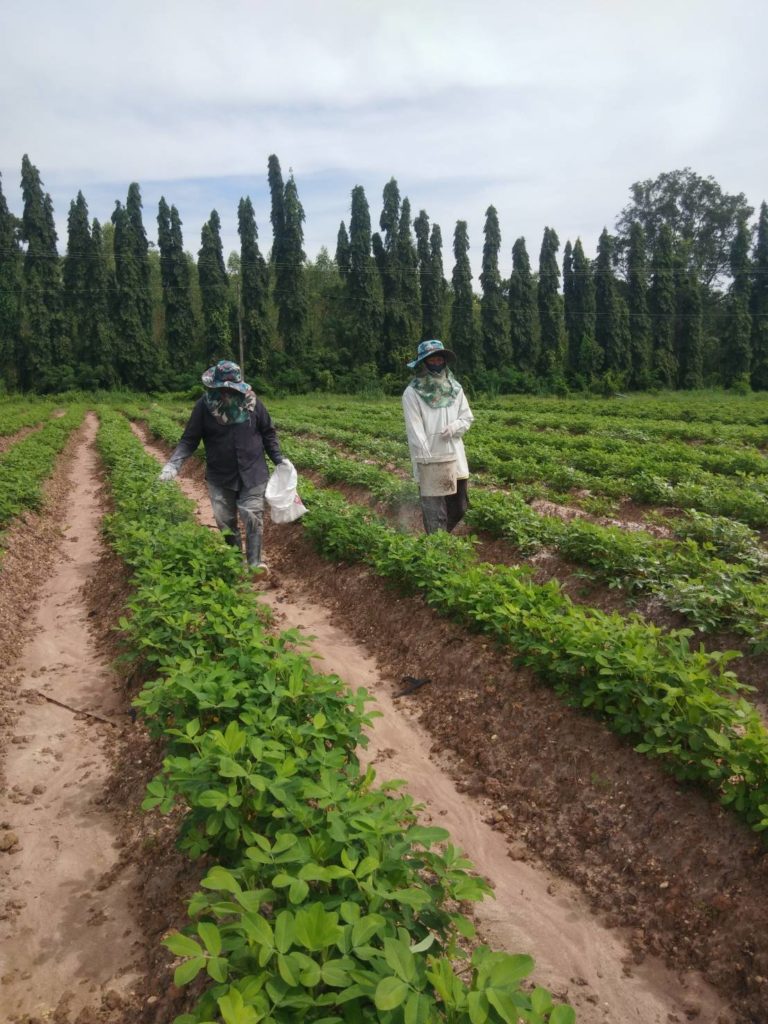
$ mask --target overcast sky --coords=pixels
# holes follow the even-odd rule
[[[713,175],[726,192],[743,192],[755,208],[768,196],[768,134],[765,130],[768,73],[765,52],[768,5],[759,0],[498,0],[130,0],[36,0],[2,0],[0,19],[0,174],[10,209],[21,213],[20,166],[24,152],[38,168],[54,203],[61,253],[65,252],[68,205],[81,188],[92,216],[105,222],[133,180],[141,185],[147,234],[154,241],[159,196],[180,210],[186,249],[197,253],[202,225],[214,207],[220,215],[225,254],[239,247],[236,213],[240,196],[252,196],[263,253],[272,246],[266,159],[277,153],[286,180],[292,168],[306,216],[305,249],[312,259],[324,244],[333,255],[340,220],[348,223],[351,189],[363,184],[377,229],[383,185],[394,176],[416,215],[422,208],[442,229],[447,277],[453,267],[452,238],[457,219],[468,221],[473,272],[480,270],[485,210],[495,205],[502,230],[501,272],[509,275],[513,241],[523,234],[535,265],[545,225],[557,230],[562,245],[580,235],[589,256],[604,225],[612,229],[633,182],[688,165],[701,176]]]

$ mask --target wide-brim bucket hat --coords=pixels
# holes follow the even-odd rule
[[[455,359],[455,354],[450,350],[446,349],[441,341],[436,339],[431,339],[420,342],[417,349],[417,354],[415,359],[407,363],[408,368],[414,369],[430,355],[441,354],[445,356],[447,362],[452,363]]]
[[[225,388],[244,393],[250,389],[250,385],[243,381],[241,369],[236,363],[228,360],[222,360],[202,373],[202,381],[204,386],[209,389],[218,389]]]

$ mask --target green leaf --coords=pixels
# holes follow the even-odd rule
[[[392,938],[385,938],[383,943],[385,959],[390,968],[405,982],[414,982],[416,975],[415,958],[409,947],[404,943]]]
[[[177,967],[174,972],[174,985],[181,987],[193,980],[206,965],[206,958],[201,956],[189,960]]]
[[[208,959],[206,967],[209,975],[213,980],[221,983],[226,982],[228,973],[228,959],[216,956]]]
[[[227,806],[228,798],[226,794],[217,790],[206,790],[199,794],[196,800],[197,804],[202,807],[208,807],[220,810]]]
[[[407,985],[401,980],[395,977],[382,978],[378,984],[375,992],[374,1001],[377,1008],[382,1011],[392,1010],[402,1005],[406,998],[409,990]]]
[[[290,911],[284,910],[277,915],[275,926],[275,945],[279,952],[286,953],[294,941],[295,929],[294,919],[293,915]]]
[[[251,941],[260,946],[264,946],[272,949],[275,943],[272,928],[266,919],[257,913],[245,913],[242,918],[243,926]]]
[[[303,903],[309,894],[309,886],[307,882],[302,879],[295,879],[290,886],[289,891],[289,902],[296,905]]]
[[[488,1001],[499,1014],[506,1024],[517,1024],[518,1018],[517,1008],[509,990],[504,988],[486,988],[485,993]]]
[[[549,1024],[575,1024],[576,1020],[576,1015],[573,1008],[564,1004],[560,1004],[555,1007],[550,1015]]]
[[[200,922],[197,927],[198,934],[203,941],[208,952],[215,957],[219,956],[222,947],[220,931],[215,924],[208,922]]]
[[[321,972],[322,979],[324,983],[330,986],[338,988],[343,988],[349,984],[350,978],[348,971],[342,966],[338,960],[329,960],[322,965]]]
[[[488,1017],[490,1010],[488,999],[483,991],[470,991],[468,994],[468,1011],[472,1024],[484,1024]]]
[[[406,1003],[404,1013],[404,1024],[426,1024],[429,1018],[429,1013],[431,1001],[427,995],[416,992],[411,992]]]
[[[289,985],[293,987],[297,986],[299,982],[298,971],[297,967],[290,955],[286,955],[278,954],[277,961],[278,970],[282,979]]]
[[[175,932],[162,940],[162,944],[171,951],[174,955],[188,957],[197,957],[202,955],[203,951],[197,941],[179,932]]]
[[[242,891],[240,885],[232,873],[219,866],[214,866],[200,883],[204,888],[227,891],[234,894],[238,894]]]

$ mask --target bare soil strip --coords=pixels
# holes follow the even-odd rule
[[[725,1000],[696,969],[711,952],[717,947],[709,927],[720,910],[686,908],[686,897],[730,899],[731,888],[743,893],[744,847],[756,858],[756,840],[699,795],[680,794],[668,778],[621,745],[598,724],[567,709],[480,640],[441,621],[418,600],[403,599],[360,568],[327,564],[313,553],[299,525],[272,528],[267,523],[265,553],[272,570],[272,586],[263,596],[274,609],[281,627],[297,626],[313,637],[312,648],[323,671],[336,672],[349,686],[366,685],[385,715],[374,724],[369,751],[382,778],[404,778],[432,821],[444,824],[494,886],[497,900],[477,913],[482,937],[502,949],[530,951],[537,961],[536,979],[576,1005],[580,1024],[660,1024],[688,1019],[713,1024],[756,1021],[749,1011],[765,1004],[744,994],[742,965],[720,963],[709,975],[732,998]],[[703,853],[707,879],[695,895],[684,888],[695,881],[689,858],[658,834],[653,812],[659,811],[666,830],[668,806],[680,829],[680,848],[707,838],[706,830],[723,825],[724,836]],[[178,483],[196,503],[200,522],[213,526],[200,466],[192,464]],[[765,925],[765,909],[750,904],[759,892],[744,893],[752,915],[736,941],[742,943]],[[415,696],[392,701],[405,673],[431,679]],[[165,448],[147,441],[146,448],[164,462]],[[689,801],[694,807],[693,822],[683,821]],[[735,834],[736,865],[728,863]],[[705,934],[696,934],[701,919],[706,922]]]
[[[120,729],[71,709],[89,710],[117,722],[128,721],[123,699],[109,666],[94,647],[83,589],[94,569],[99,551],[98,463],[93,444],[97,423],[91,415],[71,466],[71,493],[60,526],[64,536],[62,545],[43,543],[27,553],[43,565],[46,578],[28,625],[28,638],[13,672],[19,710],[9,738],[6,731],[5,786],[0,799],[0,877],[4,894],[0,928],[0,968],[4,1020],[67,1020],[89,1009],[119,1006],[134,982],[132,945],[140,939],[128,905],[134,881],[130,867],[114,873],[119,856],[117,823],[103,808],[110,771],[111,752]],[[6,583],[7,564],[0,585]]]

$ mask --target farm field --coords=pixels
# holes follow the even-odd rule
[[[352,1007],[374,1004],[381,1020],[427,1020],[432,1006],[473,1022],[519,1019],[586,1022],[757,1021],[768,1019],[768,620],[768,397],[712,394],[583,401],[519,397],[472,402],[477,421],[467,437],[472,507],[455,537],[423,538],[397,399],[364,401],[331,395],[267,400],[285,452],[299,469],[308,516],[289,527],[266,527],[271,586],[253,591],[211,525],[200,459],[190,459],[177,484],[157,485],[156,468],[178,438],[192,402],[175,396],[125,396],[70,405],[43,402],[0,416],[1,529],[0,598],[4,661],[0,876],[11,897],[0,902],[0,963],[12,1021],[159,1021],[256,1020],[282,1001],[282,1019],[332,1018],[341,991]],[[363,794],[374,831],[341,834],[334,807],[361,821]],[[361,696],[338,699],[339,678],[354,696],[361,685],[375,696],[384,717],[370,720]],[[470,920],[494,953],[457,963],[458,950],[475,946]],[[257,984],[242,942],[257,948],[265,979]],[[385,781],[399,778],[424,810],[419,812]],[[452,851],[442,826],[496,895]],[[430,682],[398,698],[408,675]],[[249,797],[240,778],[263,777]]]

